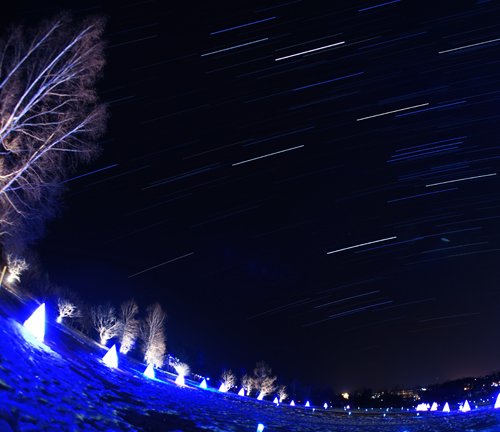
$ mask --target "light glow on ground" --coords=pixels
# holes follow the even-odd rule
[[[44,340],[45,332],[45,302],[37,308],[29,318],[25,321],[23,325],[35,338],[41,342],[45,341]]]

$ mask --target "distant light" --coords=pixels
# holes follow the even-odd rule
[[[203,389],[207,389],[207,384],[206,379],[203,379],[199,386],[199,387]]]
[[[44,340],[45,330],[45,302],[37,308],[29,318],[25,321],[23,325],[35,338],[41,342],[45,341]]]
[[[260,392],[257,398],[257,400],[263,400],[264,394],[263,392]]]
[[[222,383],[219,388],[219,392],[220,392],[224,393],[228,391],[227,387],[225,383]]]
[[[450,408],[448,402],[446,402],[442,411],[445,412],[450,412]]]
[[[428,411],[429,408],[428,404],[422,403],[421,403],[417,405],[416,410],[417,411]]]
[[[349,393],[345,392],[341,394],[342,397],[347,400],[349,399]]]
[[[496,401],[494,407],[495,408],[500,408],[500,393],[499,393],[496,399]]]
[[[295,402],[293,400],[290,402],[290,406],[295,406]]]
[[[471,410],[468,400],[465,400],[464,404],[461,409],[462,412],[467,412],[471,411]]]
[[[432,407],[431,405],[430,411],[437,411],[438,406],[436,402],[433,402]]]
[[[305,405],[305,407],[310,407],[310,403],[308,400]]]
[[[245,396],[245,392],[244,388],[241,388],[238,393],[239,396]]]
[[[178,375],[175,380],[175,384],[179,385],[180,386],[185,386],[185,379],[183,374],[178,374]]]
[[[153,379],[155,378],[155,374],[154,367],[152,363],[150,363],[145,370],[143,374],[147,377]]]
[[[118,358],[115,345],[113,345],[104,356],[102,359],[105,364],[110,367],[114,368],[118,368]]]
[[[264,425],[260,423],[259,423],[257,428],[257,432],[263,432],[264,430]]]
[[[278,405],[279,403],[278,397],[275,397],[273,401],[274,404]]]
[[[323,406],[325,410],[326,409],[328,408],[328,404],[325,402]]]

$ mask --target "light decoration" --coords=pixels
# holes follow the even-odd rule
[[[422,403],[421,403],[417,405],[416,410],[417,411],[428,411],[429,407],[428,409],[428,404]]]
[[[150,363],[145,370],[143,374],[147,377],[151,379],[154,379],[155,377],[154,365],[151,363]]]
[[[306,400],[305,407],[310,407],[310,403],[311,402],[307,401]]]
[[[496,399],[496,401],[494,407],[495,409],[500,408],[500,393],[499,393]]]
[[[180,386],[185,386],[185,380],[184,375],[180,374],[178,374],[175,380],[175,384],[179,385]]]
[[[226,393],[228,391],[227,387],[225,383],[222,383],[219,388],[219,392]]]
[[[264,425],[260,423],[259,423],[257,427],[257,432],[263,432],[264,430]]]
[[[257,395],[257,400],[263,400],[264,394],[263,392],[260,392],[258,396]]]
[[[290,406],[295,406],[295,403],[293,399],[290,403]]]
[[[462,407],[461,406],[461,411],[463,412],[467,412],[471,411],[471,410],[468,400],[465,400],[465,401]]]
[[[279,405],[279,402],[278,397],[275,397],[273,401],[274,404]]]
[[[325,402],[323,406],[324,409],[328,409],[328,404]]]
[[[118,358],[117,354],[116,347],[114,344],[103,357],[102,360],[108,367],[117,368],[118,368]]]
[[[448,402],[446,402],[443,408],[442,412],[450,412],[450,408]]]
[[[42,303],[24,323],[23,326],[27,329],[29,333],[33,335],[38,341],[43,342],[45,333],[45,303]]]
[[[203,379],[199,386],[199,387],[203,389],[207,389],[208,386],[207,385],[206,379]]]
[[[244,388],[241,388],[238,393],[239,396],[245,396],[245,392]]]
[[[431,405],[430,411],[437,411],[438,406],[436,402],[433,402],[432,407]]]
[[[340,395],[346,400],[350,399],[349,398],[349,393],[345,392]]]

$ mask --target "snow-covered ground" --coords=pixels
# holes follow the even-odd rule
[[[353,411],[351,415],[341,410],[282,406],[276,407],[272,403],[188,386],[181,388],[174,384],[172,375],[159,372],[157,381],[148,379],[142,375],[144,365],[122,356],[118,369],[111,369],[100,361],[106,350],[89,340],[55,323],[47,324],[45,345],[41,345],[27,333],[20,323],[27,318],[28,309],[33,310],[33,305],[23,305],[24,313],[4,302],[5,296],[0,297],[0,431],[136,431],[256,431],[258,423],[265,424],[265,432],[278,431],[393,432],[438,431],[500,431],[500,410],[485,408],[465,413],[404,413],[362,412]]]

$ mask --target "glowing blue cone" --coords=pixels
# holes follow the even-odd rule
[[[149,364],[146,369],[145,368],[144,374],[146,377],[154,379],[155,377],[155,373],[153,364]]]
[[[203,389],[207,389],[207,384],[206,379],[202,379],[204,380],[200,383],[199,387]]]
[[[260,392],[257,398],[257,400],[263,400],[264,394],[261,392]]]
[[[290,402],[290,406],[295,406],[295,402],[293,400]]]
[[[264,430],[264,425],[262,424],[258,424],[257,431],[258,432],[263,432]]]
[[[274,404],[278,405],[279,403],[278,397],[275,397],[273,401]]]
[[[225,383],[222,383],[219,388],[219,392],[223,392],[224,393],[228,391],[227,387]]]
[[[323,406],[324,409],[327,409],[328,408],[328,404],[325,402]]]
[[[241,388],[238,393],[239,396],[245,396],[245,392],[244,388]]]
[[[23,325],[35,338],[41,342],[45,341],[44,340],[45,330],[45,302],[37,308],[29,318],[25,321]]]
[[[110,367],[114,368],[118,368],[118,358],[115,345],[113,345],[104,356],[102,359],[105,364]]]
[[[496,400],[494,407],[495,408],[500,408],[500,393],[499,393]]]
[[[305,405],[305,407],[310,407],[310,403],[308,400]]]
[[[438,406],[436,402],[433,402],[432,407],[431,405],[430,411],[437,411]]]
[[[448,402],[446,402],[442,411],[445,412],[450,412],[450,408]]]

